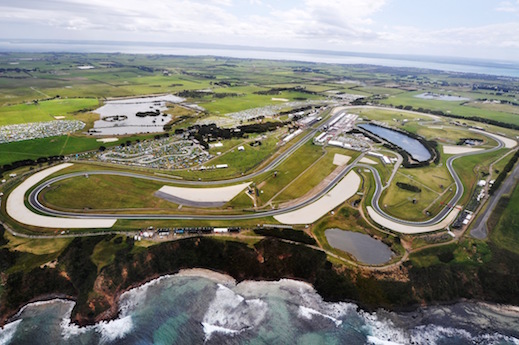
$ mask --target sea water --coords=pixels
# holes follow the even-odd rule
[[[194,45],[187,46],[177,43],[138,42],[68,41],[22,40],[0,39],[0,52],[59,52],[100,53],[161,54],[185,56],[203,56],[207,55],[238,58],[301,61],[324,63],[351,64],[362,64],[392,67],[408,67],[424,69],[470,73],[515,77],[519,77],[519,67],[517,63],[492,61],[456,59],[456,61],[447,61],[443,58],[431,57],[425,60],[417,56],[373,56],[373,54],[323,51],[294,51],[284,49],[244,47],[222,47],[192,44]]]
[[[70,316],[74,303],[63,299],[31,304],[22,310],[13,321],[0,330],[0,344],[220,344],[472,344],[519,344],[519,308],[477,303],[460,303],[450,306],[432,307],[409,313],[395,313],[382,310],[375,312],[365,312],[352,303],[326,303],[309,284],[290,280],[282,280],[274,282],[248,281],[236,284],[229,280],[217,281],[202,277],[176,275],[161,278],[123,294],[120,301],[120,314],[118,319],[85,327],[78,327],[70,322]]]

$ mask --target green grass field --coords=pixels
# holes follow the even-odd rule
[[[352,157],[350,160],[355,159],[359,152],[345,150],[343,149],[330,147],[332,148],[326,148],[325,155],[317,159],[314,164],[296,178],[289,182],[286,189],[279,194],[274,200],[277,203],[294,199],[304,195],[318,185],[338,167],[332,163],[336,153]]]
[[[519,188],[516,186],[510,197],[506,207],[503,212],[496,227],[494,229],[490,229],[490,237],[493,242],[502,248],[515,253],[519,253],[519,219],[517,215],[519,212]]]
[[[72,239],[40,239],[36,240],[28,238],[21,238],[12,236],[9,232],[4,232],[4,238],[9,242],[2,247],[10,249],[9,250],[18,252],[15,264],[8,269],[5,273],[9,273],[13,272],[22,271],[28,272],[33,269],[49,263],[54,260],[56,260],[63,250],[68,246]]]
[[[114,227],[115,230],[122,231],[134,231],[147,228],[150,226],[157,228],[168,227],[187,227],[191,226],[200,227],[206,226],[225,227],[235,226],[249,229],[255,227],[259,224],[280,224],[272,217],[265,217],[263,218],[259,218],[247,220],[222,221],[210,220],[118,220]]]
[[[253,147],[247,144],[243,144],[244,151],[240,151],[235,148],[228,152],[220,156],[206,164],[216,165],[221,164],[228,164],[229,168],[223,169],[207,170],[203,171],[197,170],[192,171],[190,170],[174,171],[175,175],[180,176],[187,179],[218,180],[240,175],[249,172],[262,163],[266,159],[275,152],[277,148],[278,139],[274,133],[271,133],[266,140],[263,140],[261,146]],[[225,144],[226,140],[221,142],[231,148],[237,143],[234,139],[229,145]],[[216,150],[220,151],[221,147]]]
[[[5,232],[4,235],[5,239],[9,241],[5,246],[5,247],[21,252],[25,252],[37,255],[60,252],[67,247],[71,240],[72,239],[42,239],[38,241],[35,241],[29,238],[22,238],[13,236],[9,232]]]
[[[115,257],[116,252],[128,246],[123,237],[119,236],[115,237],[109,241],[104,240],[97,243],[92,253],[91,258],[92,262],[97,266],[98,272],[104,267],[112,263]],[[115,240],[118,238],[120,240]]]
[[[46,204],[48,204],[59,209],[92,210],[144,209],[151,209],[155,210],[166,209],[175,209],[179,206],[152,195],[165,184],[163,183],[120,176],[102,175],[92,175],[88,177],[77,177],[65,180],[55,184],[51,188],[47,189],[42,196]]]
[[[417,125],[416,131],[415,133],[429,140],[435,140],[440,143],[444,143],[450,145],[456,145],[458,141],[462,138],[470,138],[479,139],[487,143],[491,146],[495,146],[496,144],[494,140],[490,139],[486,136],[477,133],[471,132],[465,129],[454,127],[438,125],[440,126],[423,126]],[[407,124],[403,129],[407,129]]]
[[[449,263],[469,265],[479,264],[484,262],[488,262],[491,258],[491,252],[487,243],[471,239],[464,239],[458,243],[454,243],[442,246],[425,249],[417,252],[410,255],[410,260],[413,266],[420,267],[428,267],[445,263]]]
[[[430,218],[424,213],[424,209],[428,207],[439,195],[439,194],[426,188],[413,179],[408,178],[404,175],[397,174],[394,179],[393,183],[382,194],[380,201],[380,205],[385,212],[402,219],[416,221],[424,220]],[[417,193],[402,189],[397,186],[395,182],[403,182],[421,188],[421,192]]]
[[[418,91],[414,92],[409,92],[391,96],[380,103],[396,106],[404,106],[409,105],[416,109],[421,108],[434,110],[438,110],[465,117],[476,116],[491,119],[498,121],[519,125],[519,116],[513,113],[504,112],[502,107],[488,107],[485,109],[477,108],[470,105],[465,105],[465,102],[451,101],[430,100],[417,98],[415,96],[424,92],[425,91]],[[482,95],[466,93],[462,93],[461,96],[481,97]]]
[[[245,94],[243,96],[233,97],[229,97],[214,99],[208,102],[201,102],[200,105],[204,107],[208,112],[219,114],[224,114],[247,110],[247,109],[263,107],[269,105],[283,105],[284,102],[272,100],[272,98],[279,98],[286,99],[293,102],[296,98],[313,99],[319,99],[319,96],[296,92],[283,92],[278,95],[259,95],[251,93]],[[241,89],[230,88],[225,90],[227,92],[235,92],[239,93]]]
[[[494,161],[498,159],[505,153],[507,152],[507,149],[498,150],[500,151],[468,156],[459,158],[454,161],[453,166],[464,185],[464,193],[462,199],[460,200],[460,204],[465,204],[470,196],[473,187],[479,178],[482,178],[482,173],[488,173],[488,166]]]
[[[55,116],[65,116],[66,119],[70,119],[74,118],[69,114],[86,109],[93,109],[99,105],[98,99],[72,98],[70,99],[56,99],[38,102],[37,104],[32,103],[22,104],[4,107],[0,107],[0,126],[4,125],[37,122],[53,121]]]
[[[270,172],[265,180],[264,178],[256,184],[259,191],[259,199],[263,205],[270,200],[277,193],[283,188],[295,179],[312,164],[323,155],[322,147],[315,145],[310,141],[297,150],[296,152],[276,168],[277,176],[274,176],[274,172]]]
[[[0,81],[0,126],[4,124],[54,120],[54,116],[64,116],[68,119],[79,119],[90,125],[95,117],[92,113],[77,111],[96,108],[100,101],[115,97],[182,92],[186,90],[210,90],[214,94],[235,93],[239,96],[218,98],[210,94],[188,100],[206,108],[208,113],[200,115],[212,119],[230,112],[284,103],[271,98],[302,99],[328,99],[333,97],[329,90],[368,96],[380,95],[389,97],[381,103],[441,110],[464,116],[478,116],[519,123],[516,107],[511,105],[433,101],[419,99],[413,96],[423,92],[424,85],[438,85],[443,81],[451,86],[441,85],[449,92],[474,99],[481,98],[509,100],[518,96],[511,93],[497,95],[491,91],[472,91],[468,85],[487,82],[476,77],[460,77],[440,72],[434,73],[411,70],[407,76],[390,68],[321,64],[287,61],[245,60],[211,57],[183,57],[112,54],[32,54],[33,60],[20,60],[21,71],[9,70]],[[114,207],[148,207],[163,212],[175,209],[175,205],[156,200],[149,194],[160,186],[142,182],[110,179],[89,182],[79,179],[75,181],[65,181],[59,189],[50,191],[46,196],[63,207],[93,208]],[[340,149],[329,149],[323,157],[321,151],[309,144],[281,165],[276,180],[269,173],[259,177],[253,182],[262,183],[259,203],[265,203],[283,188],[289,186],[273,200],[274,204],[290,200],[308,192],[333,171],[333,154]],[[210,149],[211,154],[222,153],[210,164],[229,164],[229,169],[206,171],[161,171],[160,173],[177,175],[190,180],[224,179],[249,173],[291,144],[279,148],[278,143],[285,128],[268,135],[262,146],[252,148],[243,140],[223,140],[224,147]],[[67,155],[120,144],[125,141],[153,137],[153,135],[128,137],[111,144],[101,144],[94,138],[77,134],[0,145],[0,165],[23,159],[62,154]],[[453,144],[461,137],[480,137],[463,129],[445,127],[451,119],[443,118],[436,128],[420,125],[417,120],[430,121],[430,116],[407,113],[399,110],[351,109],[366,119],[378,120],[443,143]],[[401,169],[396,178],[418,183],[423,191],[416,208],[418,215],[430,200],[452,182],[444,167],[430,167],[419,169]],[[503,151],[491,155],[473,156],[457,161],[456,165],[468,190],[493,159],[507,151]],[[192,117],[173,128],[184,128],[196,122],[193,113],[175,107],[169,110],[176,116],[186,115]],[[244,192],[229,204],[236,209],[252,207],[252,200]],[[274,95],[261,95],[254,92],[278,88],[289,88],[302,87],[317,94],[287,90]],[[408,206],[409,196],[394,187],[387,192],[402,202],[402,213]],[[516,131],[465,121],[469,125],[481,125],[490,131],[516,137]],[[0,55],[0,66],[9,67],[8,63],[14,58],[24,58],[26,53]],[[86,200],[69,202],[56,192],[61,190],[71,192],[71,198],[80,199],[86,195]],[[78,165],[76,169],[112,169],[110,165]],[[391,169],[378,163],[377,168],[385,181],[389,176]],[[120,229],[131,229],[141,222],[117,222]],[[126,192],[122,182],[142,191],[145,198],[139,197],[137,192]],[[451,196],[447,192],[431,209],[435,210]],[[95,66],[94,70],[80,70],[76,68],[81,63]],[[108,195],[102,201],[93,195],[95,191]],[[72,184],[79,181],[79,191],[73,192]],[[245,151],[232,149],[243,143]],[[118,199],[118,194],[126,193],[127,199]],[[504,166],[504,161],[495,166],[498,170]],[[302,173],[321,157],[321,161]],[[62,98],[44,101],[57,95]],[[431,86],[431,91],[443,93]],[[145,173],[155,172],[138,168]]]
[[[512,114],[519,115],[519,107],[514,105],[506,104],[485,103],[479,102],[471,102],[465,105],[467,106],[485,110],[493,112],[497,111],[499,112]]]
[[[103,144],[97,141],[97,138],[89,136],[72,135],[68,136],[61,136],[44,138],[8,143],[0,144],[0,165],[8,164],[15,161],[26,159],[36,159],[40,157],[44,157],[58,155],[69,155],[89,151],[98,150],[100,146],[110,147],[120,145],[121,142],[149,139],[154,135],[138,135],[123,137],[117,142]]]
[[[372,109],[352,108],[351,111],[357,114],[364,119],[387,122],[390,125],[397,125],[401,122],[394,121],[393,119],[400,121],[407,119],[408,120],[431,120],[431,117],[427,115],[421,115],[413,113],[408,113],[404,111],[400,111],[397,109]]]

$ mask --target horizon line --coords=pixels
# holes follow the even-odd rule
[[[519,68],[519,64],[514,61],[483,58],[463,57],[435,55],[412,54],[396,53],[384,53],[362,52],[338,50],[321,49],[256,46],[233,44],[225,44],[198,42],[194,42],[140,41],[106,40],[88,40],[66,39],[43,39],[21,38],[0,38],[0,41],[10,43],[64,43],[77,44],[82,43],[104,45],[114,45],[112,44],[128,45],[137,44],[143,46],[166,46],[197,49],[198,48],[209,48],[227,50],[244,50],[274,52],[285,52],[315,54],[322,54],[332,56],[344,56],[357,57],[380,58],[394,60],[399,60],[418,61],[476,66],[496,67],[508,69],[514,69]]]

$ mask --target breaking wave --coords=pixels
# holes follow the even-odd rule
[[[230,343],[235,344],[260,342],[265,343],[301,342],[387,345],[404,344],[506,344],[519,345],[519,308],[478,303],[460,303],[456,305],[426,308],[410,313],[394,313],[386,311],[368,312],[361,310],[354,303],[331,303],[323,301],[312,286],[306,283],[285,279],[272,282],[258,281],[245,281],[237,284],[227,279],[209,274],[202,278],[189,275],[164,276],[125,293],[120,298],[119,318],[82,328],[70,322],[70,316],[75,303],[65,300],[33,303],[21,310],[16,321],[8,324],[0,331],[0,345],[27,343],[34,337],[50,337],[49,343],[54,339],[62,339],[61,343],[141,344],[146,343]],[[38,331],[38,327],[45,327],[48,331],[44,334]],[[49,319],[55,319],[57,323],[49,325]],[[46,341],[36,338],[41,343]]]
[[[17,320],[6,325],[2,328],[0,328],[0,345],[6,345],[10,343],[14,336],[20,323],[23,321],[21,320]]]
[[[400,344],[433,345],[444,343],[446,339],[453,339],[471,344],[510,344],[519,345],[519,339],[513,337],[500,334],[496,332],[479,334],[474,334],[464,329],[432,324],[426,325],[421,325],[408,329],[398,327],[389,319],[380,317],[374,313],[368,313],[360,311],[366,323],[364,327],[368,334],[367,338],[369,343],[376,345],[381,344]]]
[[[218,288],[216,292],[215,297],[204,316],[202,323],[206,340],[210,339],[213,333],[218,332],[233,335],[258,326],[263,320],[268,310],[267,303],[259,299],[252,299],[248,300],[222,284],[218,284]]]

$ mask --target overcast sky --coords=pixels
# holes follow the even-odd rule
[[[216,43],[256,46],[337,50],[343,51],[410,54],[484,58],[518,61],[519,57],[519,0],[300,0],[121,0],[0,0],[0,38],[104,40]]]

